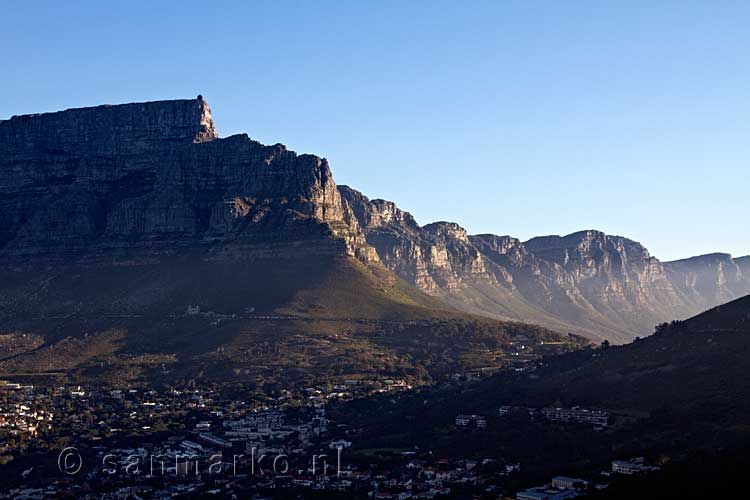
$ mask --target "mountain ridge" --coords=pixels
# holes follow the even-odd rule
[[[0,164],[0,216],[0,255],[10,258],[44,253],[92,254],[98,244],[104,245],[102,253],[138,247],[146,253],[171,252],[174,246],[199,244],[207,248],[219,244],[244,247],[241,253],[264,252],[264,245],[272,243],[282,246],[296,240],[317,239],[318,245],[307,245],[306,252],[336,253],[341,246],[347,254],[366,260],[377,258],[361,239],[349,209],[340,199],[327,160],[313,155],[298,155],[281,144],[265,146],[243,134],[218,138],[207,102],[194,99],[80,108],[53,113],[15,117],[0,124]]]
[[[660,262],[640,243],[625,237],[608,235],[598,230],[582,230],[564,236],[552,235],[535,237],[523,242],[516,238],[489,234],[469,235],[459,224],[443,221],[419,226],[412,216],[391,202],[377,200],[377,206],[389,206],[390,212],[406,214],[401,216],[408,224],[392,220],[378,226],[362,225],[367,241],[376,248],[384,264],[404,279],[464,310],[505,319],[523,319],[553,328],[581,333],[595,339],[626,342],[651,333],[654,324],[677,318],[685,318],[718,304],[750,292],[750,257],[736,258],[719,253],[671,262]],[[375,202],[348,186],[339,186],[342,196],[355,206],[354,214],[361,218]]]
[[[208,104],[200,98],[105,106],[10,118],[0,123],[0,351],[11,345],[15,355],[0,359],[0,373],[12,377],[42,374],[121,383],[143,376],[162,378],[169,373],[183,377],[208,376],[227,381],[241,374],[245,380],[269,381],[353,377],[407,377],[418,382],[453,372],[511,363],[515,341],[546,353],[579,345],[583,342],[533,325],[513,324],[467,314],[423,292],[388,270],[368,243],[348,201],[341,197],[327,159],[291,151],[281,144],[266,146],[243,134],[219,138]]]
[[[219,138],[208,103],[200,98],[102,106],[15,117],[0,122],[0,253],[6,267],[39,267],[39,262],[72,262],[105,265],[145,264],[188,252],[209,260],[233,259],[239,262],[315,255],[324,258],[347,256],[365,264],[383,267],[450,308],[499,319],[535,323],[557,331],[579,333],[594,339],[622,343],[651,333],[655,324],[691,315],[750,292],[750,257],[733,258],[721,253],[661,263],[639,242],[593,230],[531,238],[524,242],[510,236],[471,235],[456,222],[440,221],[420,226],[410,214],[388,200],[371,199],[347,186],[336,186],[327,159],[293,152],[281,144],[266,146],[242,134]]]

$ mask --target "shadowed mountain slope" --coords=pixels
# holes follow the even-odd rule
[[[531,378],[522,377],[516,385],[500,379],[488,381],[482,392],[496,396],[488,398],[487,404],[494,404],[501,399],[513,399],[533,406],[550,404],[556,401],[564,405],[580,405],[607,408],[611,410],[640,412],[645,415],[667,412],[671,415],[686,419],[683,423],[686,427],[708,425],[726,428],[746,422],[750,414],[750,381],[746,375],[750,369],[750,296],[746,296],[686,320],[660,324],[654,335],[624,346],[584,350],[551,359]]]

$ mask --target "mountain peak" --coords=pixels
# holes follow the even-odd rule
[[[90,107],[72,108],[55,112],[14,116],[10,119],[0,122],[0,141],[7,143],[23,139],[27,149],[42,147],[66,150],[86,143],[97,143],[100,147],[105,145],[114,148],[138,148],[151,143],[163,141],[181,141],[204,142],[218,138],[208,103],[200,96],[200,98],[129,103],[112,105],[108,104]]]
[[[728,253],[714,252],[712,253],[699,255],[673,261],[668,262],[671,263],[676,263],[706,262],[727,261],[736,260]],[[737,258],[742,260],[742,257]]]
[[[591,258],[611,253],[620,254],[630,259],[647,260],[652,258],[647,249],[637,242],[621,236],[609,235],[599,230],[583,230],[563,236],[554,235],[535,237],[523,243],[530,252],[561,263],[566,262],[574,255]]]
[[[305,251],[359,256],[368,261],[373,252],[367,248],[337,190],[327,160],[313,155],[299,155],[280,144],[265,146],[243,134],[219,139],[207,101],[199,98],[97,106],[33,115],[17,116],[0,123],[0,212],[4,221],[0,228],[0,254],[25,258],[41,254],[64,259],[95,255],[108,258],[112,251],[153,255],[176,252],[199,245],[207,251],[233,253],[244,256],[267,253],[300,252],[299,241],[306,242]]]
[[[437,221],[432,223],[428,224],[423,227],[424,230],[435,235],[452,237],[462,241],[468,242],[469,240],[467,230],[455,222]]]
[[[354,212],[360,226],[366,229],[369,228],[381,227],[393,224],[397,224],[409,229],[415,230],[419,229],[419,226],[411,214],[398,208],[394,202],[382,199],[370,199],[361,192],[346,185],[339,185],[338,188],[341,195],[349,204]]]

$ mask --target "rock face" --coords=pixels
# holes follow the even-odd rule
[[[470,235],[456,223],[438,222],[421,227],[409,213],[384,200],[371,200],[347,186],[336,187],[327,160],[311,155],[299,155],[279,144],[266,147],[243,134],[219,139],[207,103],[200,98],[75,109],[54,113],[13,117],[0,123],[0,293],[0,311],[14,309],[19,318],[46,301],[55,302],[40,292],[34,305],[24,295],[50,289],[47,276],[22,274],[43,265],[50,269],[60,265],[150,265],[160,259],[188,255],[202,262],[305,257],[311,263],[322,257],[348,257],[368,265],[380,262],[406,281],[462,310],[499,318],[538,323],[559,331],[575,332],[619,342],[650,333],[656,323],[688,316],[750,292],[750,257],[735,259],[722,253],[661,264],[640,243],[595,231],[535,238],[524,243],[510,236]],[[148,306],[154,294],[164,295],[175,279],[161,267],[164,285],[143,295],[131,312]],[[59,288],[68,302],[56,314],[87,306],[66,288],[64,278]],[[402,298],[420,304],[440,302],[420,294],[414,299],[411,286]],[[292,300],[296,289],[290,282],[285,299]],[[93,280],[104,273],[84,270]]]
[[[348,254],[366,261],[378,258],[366,244],[348,205],[341,199],[326,160],[312,155],[298,155],[279,144],[266,147],[243,134],[219,139],[207,103],[200,98],[75,109],[54,113],[14,117],[0,123],[0,254],[6,259],[22,260],[41,256],[60,257],[110,258],[121,253],[143,255],[170,254],[184,247],[222,253],[232,252],[243,257],[290,252],[303,245],[306,253]]]
[[[747,294],[750,286],[750,257],[732,258],[730,254],[716,253],[665,263],[664,267],[670,279],[680,291],[687,302],[694,308],[705,310],[720,304],[730,301]]]
[[[370,200],[351,188],[340,186],[341,195],[351,204],[369,243],[375,247],[383,263],[404,279],[464,310],[505,318],[539,323],[557,330],[568,330],[600,339],[622,342],[651,333],[657,323],[691,316],[716,305],[750,293],[749,257],[734,259],[724,253],[680,261],[663,263],[651,255],[641,244],[625,238],[588,230],[564,236],[537,237],[523,243],[513,237],[488,234],[470,236],[455,223],[440,222],[420,227],[410,215],[385,200]]]
[[[265,146],[243,134],[219,139],[207,104],[202,98],[77,109],[0,121],[0,338],[14,355],[0,357],[0,373],[70,372],[119,384],[131,377],[216,377],[224,381],[237,379],[287,381],[333,376],[378,379],[401,373],[421,378],[507,363],[517,343],[546,354],[581,343],[532,325],[509,324],[468,316],[400,279],[380,264],[378,255],[364,234],[395,242],[394,252],[424,254],[430,265],[423,269],[385,254],[394,266],[404,262],[403,272],[437,291],[473,268],[482,273],[482,261],[463,230],[452,224],[437,224],[425,229],[392,204],[341,196],[326,160],[312,155],[299,155],[281,145]]]
[[[347,186],[340,186],[339,189],[347,203],[351,206],[360,226],[367,236],[367,241],[377,249],[380,258],[386,266],[408,281],[433,294],[439,294],[440,290],[457,288],[463,277],[472,274],[485,274],[484,260],[471,243],[465,230],[455,223],[437,222],[421,228],[410,214],[397,208],[394,203],[383,200],[370,200],[361,193]]]

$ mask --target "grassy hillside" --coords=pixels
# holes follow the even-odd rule
[[[194,256],[134,264],[57,266],[3,271],[0,290],[0,354],[0,378],[37,375],[125,382],[145,377],[167,381],[172,377],[202,377],[227,381],[242,380],[268,382],[371,377],[403,377],[420,382],[467,370],[508,365],[515,341],[528,344],[527,355],[579,346],[578,340],[561,337],[540,327],[501,322],[457,312],[399,279],[378,265],[366,266],[351,258],[233,260],[208,261]],[[543,340],[563,341],[552,346],[541,346]]]

